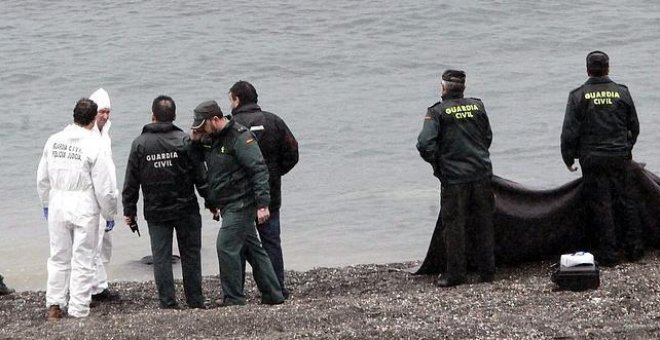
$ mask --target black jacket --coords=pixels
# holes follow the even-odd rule
[[[627,87],[613,82],[608,76],[602,77],[591,77],[581,86],[570,93],[568,98],[561,136],[561,146],[562,158],[567,166],[573,165],[574,159],[590,155],[610,157],[631,157],[631,152],[639,133],[639,122],[634,104]]]
[[[418,137],[417,148],[422,158],[434,167],[434,175],[440,179],[443,185],[468,183],[492,176],[492,166],[489,157],[489,150],[492,140],[492,133],[488,118],[482,100],[475,98],[464,98],[460,95],[444,95],[443,100],[429,108],[425,117],[423,128]]]
[[[207,193],[203,169],[194,167],[195,162],[191,161],[191,143],[188,135],[170,122],[158,122],[145,125],[141,134],[133,141],[127,165],[122,196],[122,202],[125,216],[136,216],[140,186],[144,196],[144,216],[146,220],[155,222],[172,220],[178,218],[181,214],[198,212],[199,208],[194,190],[195,184],[202,197],[206,197]]]
[[[297,163],[299,159],[298,144],[295,138],[286,124],[280,117],[272,113],[264,111],[256,104],[246,104],[232,111],[233,120],[250,129],[257,139],[261,151],[269,171],[269,182],[271,201],[269,208],[272,210],[281,208],[281,177],[290,171]]]

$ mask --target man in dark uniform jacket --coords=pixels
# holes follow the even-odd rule
[[[195,185],[203,198],[207,195],[203,172],[193,165],[190,136],[173,124],[176,114],[175,102],[169,96],[158,96],[152,103],[152,123],[145,125],[140,136],[133,141],[127,165],[122,196],[125,220],[129,226],[136,220],[139,191],[141,186],[144,197],[144,216],[148,224],[153,258],[154,276],[161,308],[178,308],[175,291],[171,260],[173,230],[176,234],[181,258],[184,289],[187,303],[190,308],[205,308],[201,282],[201,219],[194,189]]]
[[[597,260],[604,265],[615,265],[618,261],[617,233],[623,236],[625,251],[629,260],[638,260],[643,254],[640,222],[634,206],[636,194],[630,170],[632,150],[639,133],[639,123],[633,101],[627,87],[612,81],[609,77],[609,57],[603,51],[593,51],[587,55],[586,60],[588,79],[584,84],[571,92],[568,98],[561,137],[561,149],[563,160],[570,171],[577,171],[574,161],[577,157],[582,168],[583,178],[583,190],[595,226]],[[623,224],[618,230],[615,226],[615,206],[623,215]]]
[[[474,223],[473,228],[475,235],[479,276],[482,282],[489,282],[493,280],[495,271],[493,218],[494,208],[494,198],[491,185],[492,167],[488,152],[492,141],[492,132],[483,102],[476,98],[464,98],[465,76],[464,71],[448,70],[442,74],[441,90],[441,101],[429,108],[425,117],[422,131],[418,137],[417,148],[422,158],[431,164],[434,170],[434,175],[441,180],[441,215],[444,233],[447,263],[446,271],[439,277],[437,284],[443,287],[458,285],[465,282],[467,269],[466,252],[466,222],[469,216]]]
[[[216,243],[223,294],[222,306],[245,304],[243,265],[246,258],[252,267],[255,281],[261,293],[261,301],[265,304],[281,304],[284,300],[280,286],[267,253],[262,247],[256,232],[255,220],[259,223],[264,223],[270,216],[269,206],[270,200],[268,181],[268,170],[254,136],[247,128],[224,116],[218,104],[213,100],[200,103],[194,110],[193,139],[200,139],[196,145],[202,155],[196,158],[204,161],[208,170],[209,195],[206,202],[213,209],[218,209],[222,217],[222,225],[219,231]]]
[[[280,221],[281,193],[281,177],[286,174],[297,164],[299,157],[297,141],[284,121],[278,116],[270,112],[262,111],[258,103],[258,96],[256,90],[249,82],[239,81],[232,86],[229,92],[229,99],[231,103],[233,120],[250,129],[257,139],[261,151],[269,171],[269,184],[271,201],[269,206],[270,218],[264,223],[257,225],[257,229],[264,248],[269,256],[285,297],[288,298],[289,293],[284,284],[284,265],[280,234],[281,228]]]

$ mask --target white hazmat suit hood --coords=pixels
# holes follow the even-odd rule
[[[97,104],[97,111],[106,110],[111,110],[111,103],[109,95],[107,91],[103,88],[99,88],[90,95],[89,99],[93,101]],[[104,124],[102,129],[98,129],[98,119],[95,123],[94,131],[99,132],[104,141],[107,145],[108,151],[112,152],[111,151],[109,131],[111,124],[109,118]]]
[[[109,95],[107,91],[103,88],[100,88],[90,95],[89,99],[90,99],[96,103],[98,107],[98,110],[106,109],[110,110],[111,108],[111,104]]]

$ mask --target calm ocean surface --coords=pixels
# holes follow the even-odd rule
[[[237,80],[250,80],[258,90],[261,107],[283,117],[300,142],[300,163],[283,181],[283,244],[287,269],[304,270],[315,267],[420,260],[424,257],[437,215],[439,189],[430,167],[420,159],[414,147],[426,108],[438,100],[439,74],[448,67],[463,69],[468,73],[466,94],[484,99],[495,135],[491,150],[495,174],[538,188],[555,187],[580,176],[566,171],[559,152],[559,136],[568,92],[585,81],[584,58],[589,51],[600,48],[610,54],[612,79],[629,85],[639,113],[641,133],[633,155],[655,172],[660,172],[660,118],[658,114],[660,90],[660,3],[656,1],[449,1],[196,1],[192,4],[176,1],[32,1],[4,0],[0,2],[0,139],[1,145],[0,272],[17,290],[45,289],[48,233],[36,192],[36,169],[45,139],[71,122],[74,102],[102,86],[111,93],[114,160],[121,190],[130,143],[150,119],[150,103],[157,94],[168,94],[178,102],[178,124],[186,129],[191,123],[193,107],[205,99],[215,99],[228,111],[227,89]],[[111,280],[151,280],[151,269],[136,262],[150,252],[147,226],[140,214],[143,236],[139,238],[122,225],[115,227]],[[219,225],[204,213],[203,275],[218,274],[215,241]]]

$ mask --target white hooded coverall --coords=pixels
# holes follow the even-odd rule
[[[108,288],[107,267],[111,258],[112,250],[112,231],[105,232],[106,224],[106,220],[102,216],[99,220],[100,237],[98,241],[97,250],[97,254],[94,259],[95,273],[92,288],[92,294],[98,294]],[[114,182],[114,186],[116,189],[116,175],[115,166],[112,158],[111,139],[109,133],[112,121],[108,120],[100,131],[96,123],[92,131],[101,138],[104,149],[108,156],[112,167],[109,171]],[[111,110],[111,104],[108,92],[104,88],[99,88],[88,97],[98,105],[98,111],[104,109]]]
[[[93,260],[99,236],[98,217],[100,212],[104,219],[113,219],[117,209],[117,190],[110,171],[114,169],[103,149],[101,139],[90,130],[72,123],[62,131],[51,136],[46,143],[37,171],[37,189],[43,207],[48,209],[48,222],[50,246],[50,256],[47,263],[48,275],[46,298],[46,306],[59,305],[61,309],[67,306],[67,293],[69,293],[68,314],[74,317],[83,317],[88,316],[94,270]]]

